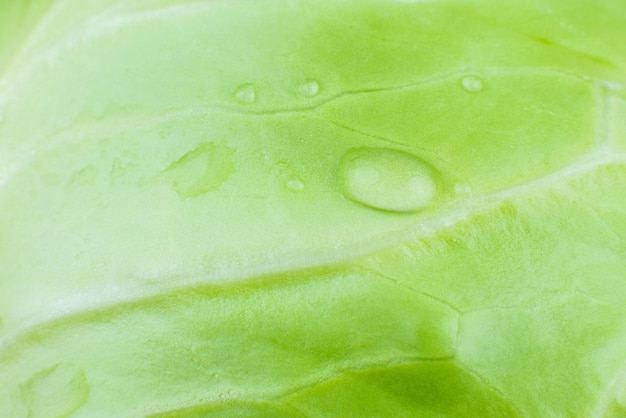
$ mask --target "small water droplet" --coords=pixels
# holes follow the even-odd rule
[[[340,161],[340,178],[344,195],[349,199],[367,206],[378,209],[396,212],[416,212],[433,204],[437,194],[436,171],[425,162],[413,155],[402,151],[385,148],[372,148],[364,147],[347,151]]]
[[[307,80],[307,81],[303,83],[300,87],[300,91],[303,96],[308,97],[313,97],[318,94],[320,86],[319,85],[317,81],[313,80]]]
[[[59,363],[47,369],[37,372],[25,383],[21,385],[21,397],[30,412],[28,416],[34,418],[51,418],[67,416],[82,406],[87,400],[89,396],[89,384],[82,368],[68,363]]]
[[[293,178],[288,179],[285,184],[288,189],[295,192],[301,191],[305,188],[305,184],[298,178],[297,177],[293,177]]]
[[[476,93],[481,91],[483,87],[483,81],[478,77],[473,75],[469,75],[461,78],[461,85],[467,92],[472,93]]]
[[[243,84],[238,87],[234,94],[235,99],[239,102],[245,104],[250,104],[255,102],[256,98],[256,89],[255,85],[251,83],[246,83],[248,84]]]
[[[460,195],[465,194],[467,194],[471,192],[471,189],[469,185],[461,183],[456,183],[454,187],[454,191],[455,193]]]

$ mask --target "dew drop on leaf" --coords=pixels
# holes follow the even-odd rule
[[[467,75],[461,79],[461,84],[464,89],[469,93],[475,93],[480,92],[483,88],[483,82],[479,77],[471,75]]]
[[[303,83],[300,87],[300,91],[303,96],[308,97],[313,97],[317,95],[319,91],[319,85],[317,81],[313,80],[307,80],[307,81]]]
[[[415,212],[430,206],[438,194],[435,170],[425,162],[413,155],[402,151],[385,148],[372,148],[364,147],[346,151],[340,162],[340,178],[343,194],[349,199],[372,208],[395,212]]]
[[[288,189],[295,192],[301,191],[305,188],[305,184],[298,178],[296,177],[292,177],[287,180],[285,184]]]
[[[243,104],[250,104],[255,102],[256,98],[256,88],[254,84],[250,83],[246,83],[239,86],[236,90],[234,94],[234,98],[239,102]]]
[[[82,406],[87,400],[89,396],[89,385],[83,369],[72,364],[64,363],[59,363],[51,367],[35,373],[28,381],[21,385],[21,396],[24,403],[29,410],[29,418],[54,418],[67,416]]]

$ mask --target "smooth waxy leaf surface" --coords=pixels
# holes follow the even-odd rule
[[[0,417],[272,416],[283,417],[409,416],[618,417],[626,414],[626,42],[626,4],[617,0],[567,2],[563,0],[511,1],[243,1],[91,0],[82,2],[6,0],[0,3],[0,382]]]

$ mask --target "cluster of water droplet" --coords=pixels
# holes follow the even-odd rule
[[[432,205],[440,192],[436,170],[416,156],[403,151],[387,148],[372,148],[364,147],[347,151],[340,161],[340,182],[344,196],[351,200],[372,208],[392,212],[417,212]],[[255,102],[257,98],[256,86],[252,82],[238,86],[233,97],[242,104],[250,104]],[[468,74],[459,79],[460,86],[468,93],[474,94],[482,91],[484,87],[483,80],[476,75]],[[307,79],[299,87],[299,93],[306,98],[315,97],[320,91],[320,84],[315,79]],[[305,189],[305,183],[293,173],[284,179],[284,186],[295,193]],[[471,191],[467,184],[455,184],[454,191],[457,195],[464,195]]]

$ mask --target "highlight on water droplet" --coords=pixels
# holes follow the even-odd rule
[[[22,400],[29,411],[29,417],[36,418],[42,418],[65,417],[80,408],[87,400],[89,396],[89,385],[85,374],[82,368],[68,363],[59,363],[51,367],[35,373],[28,381],[22,384],[20,388]]]
[[[378,148],[362,147],[347,151],[341,159],[339,164],[340,178],[343,193],[346,198],[372,208],[395,212],[414,212],[427,208],[433,204],[438,193],[437,171],[427,163],[416,156],[403,151],[386,148]]]
[[[315,80],[310,79],[310,80],[305,81],[300,87],[300,91],[303,96],[310,98],[316,96],[318,93],[320,88],[319,83]]]
[[[239,102],[245,104],[250,104],[255,102],[256,98],[256,88],[254,84],[250,83],[239,85],[234,94],[234,98]]]
[[[471,93],[475,93],[480,92],[483,88],[483,83],[482,79],[474,75],[466,75],[461,80],[461,85],[467,92]]]

